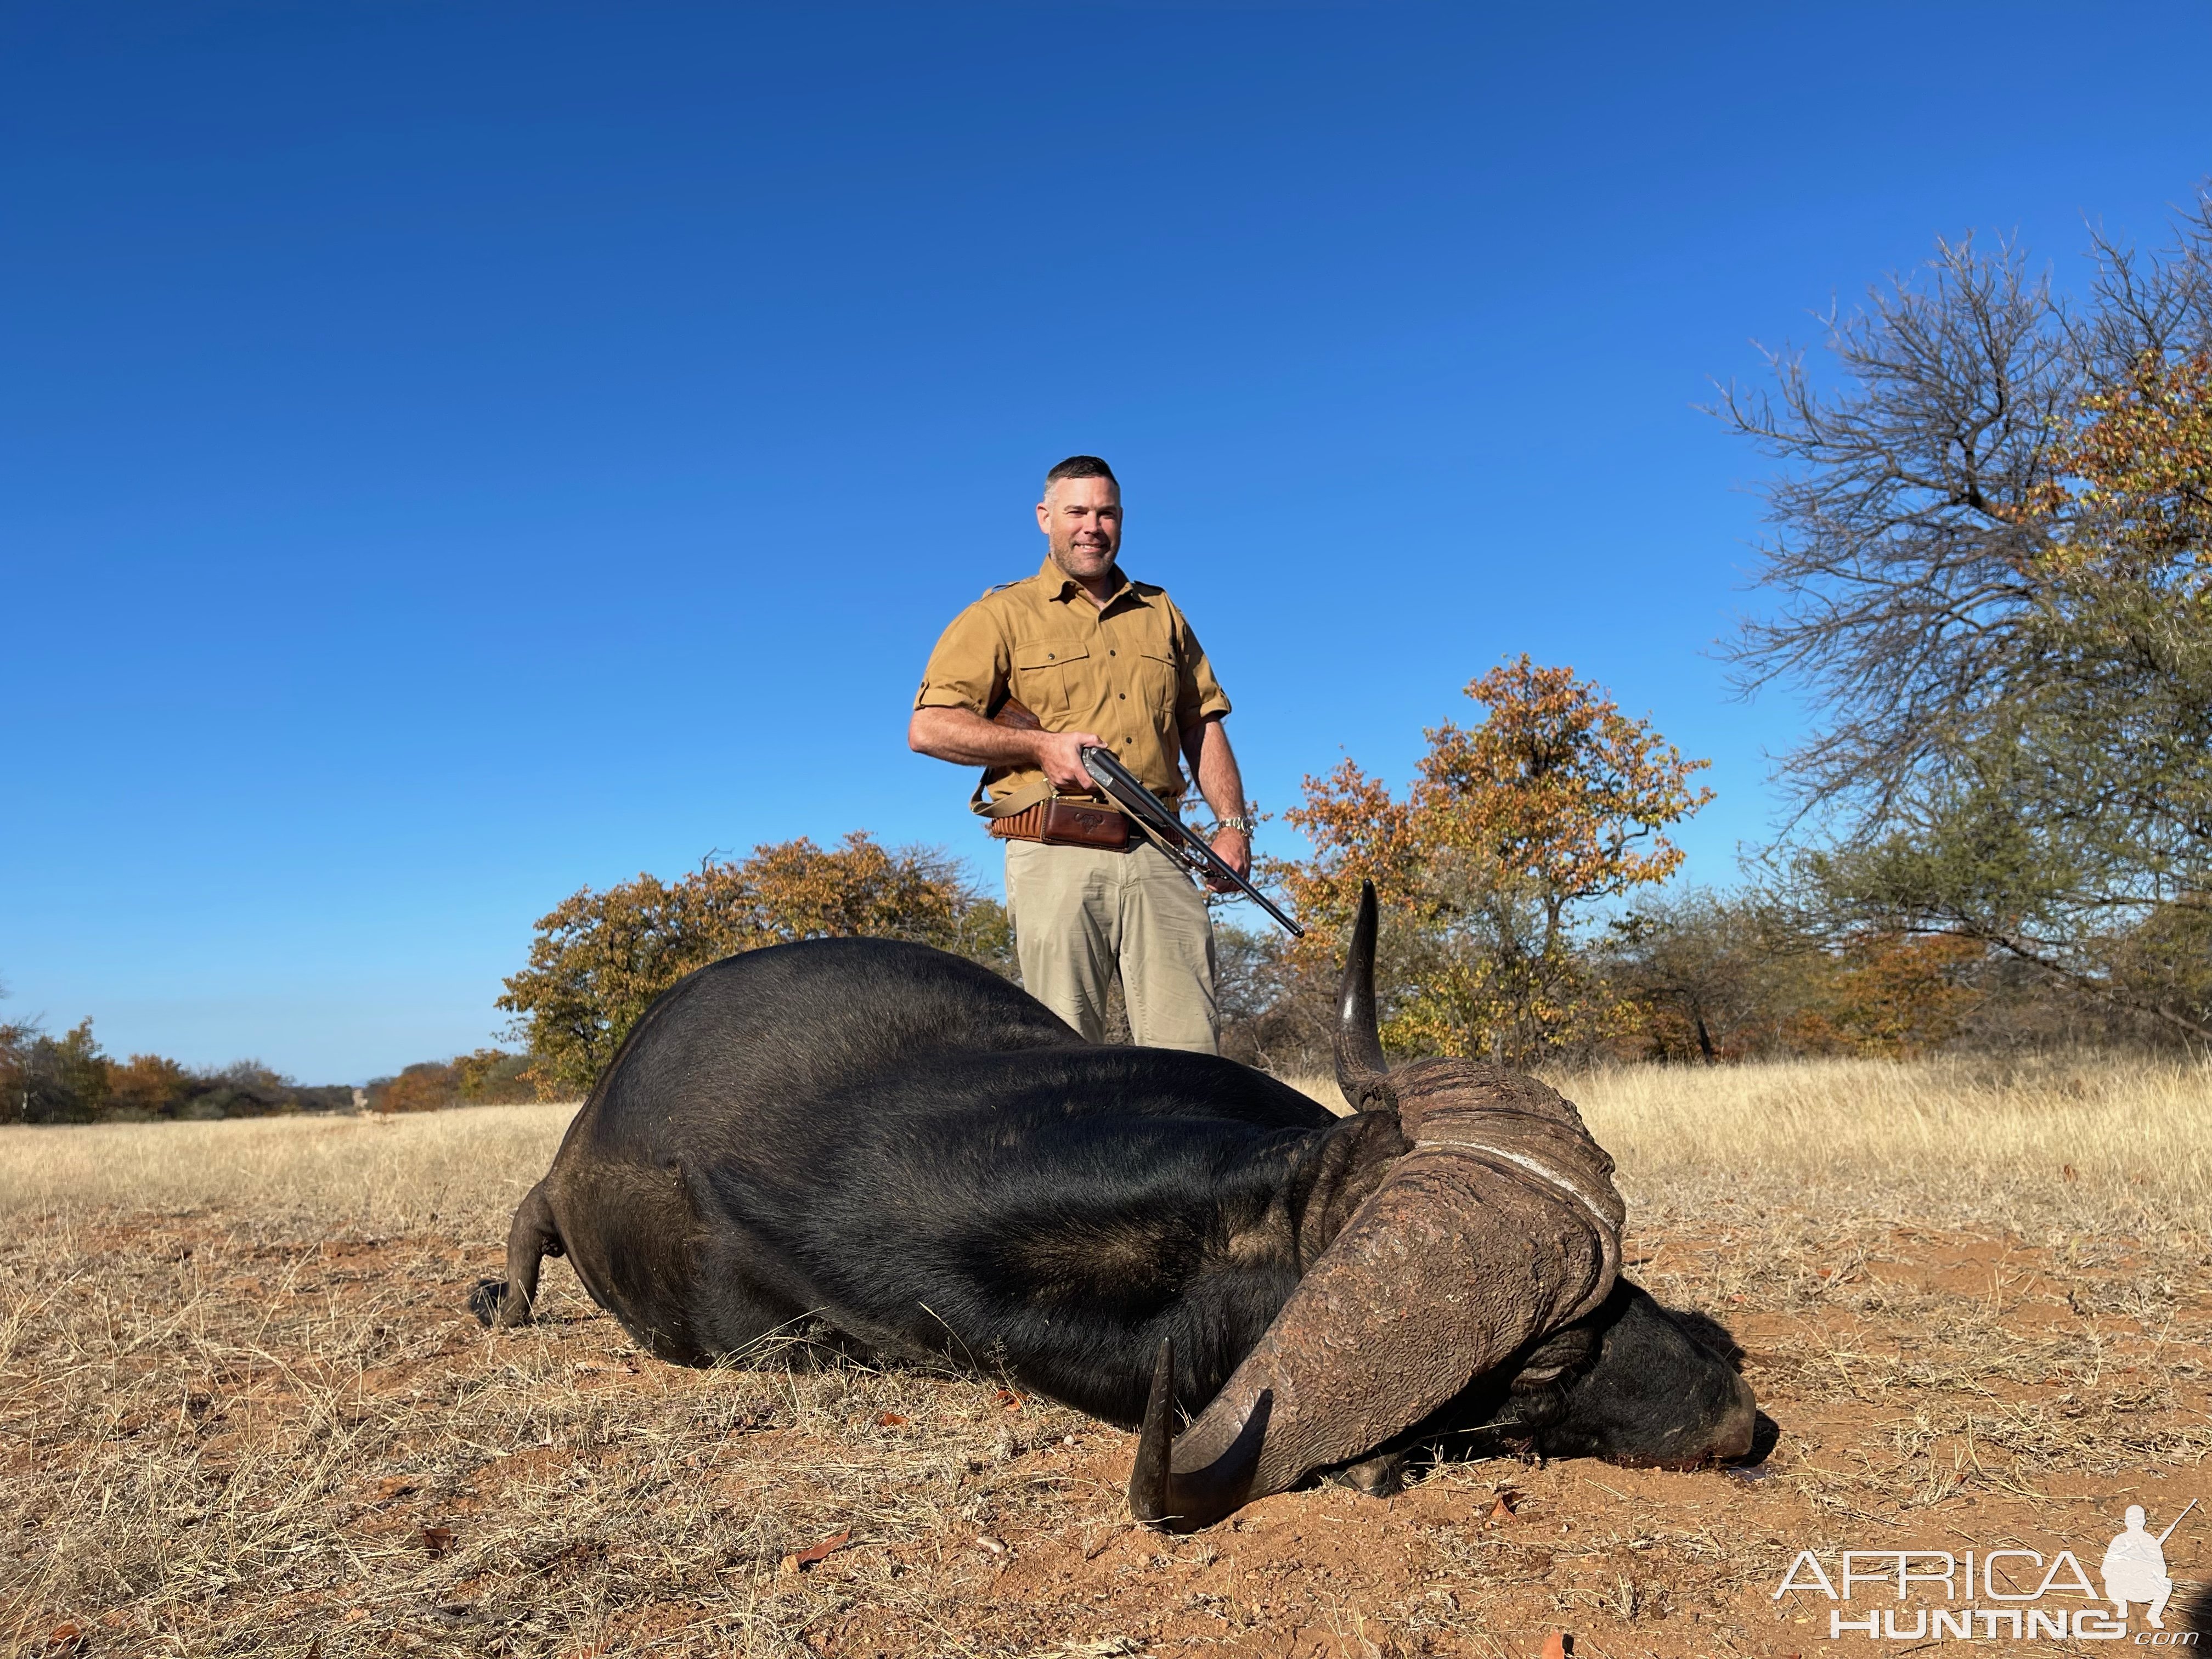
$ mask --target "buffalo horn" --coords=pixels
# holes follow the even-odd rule
[[[1136,1519],[1176,1532],[1210,1526],[1254,1498],[1287,1490],[1311,1474],[1370,1456],[1528,1344],[1592,1311],[1611,1290],[1619,1269],[1624,1206],[1612,1182],[1613,1162],[1590,1137],[1573,1104],[1536,1079],[1467,1060],[1421,1060],[1385,1074],[1374,1008],[1375,893],[1364,885],[1345,971],[1335,1045],[1339,1079],[1347,1097],[1364,1109],[1387,1102],[1409,1145],[1303,1276],[1270,1326],[1200,1414],[1179,1437],[1173,1432],[1173,1352],[1162,1345],[1129,1492]]]
[[[1346,1102],[1356,1110],[1396,1107],[1380,1039],[1374,984],[1377,920],[1376,894],[1372,881],[1363,881],[1359,904],[1340,988],[1338,1019],[1333,1043],[1337,1079]]]
[[[1272,1410],[1272,1395],[1263,1389],[1220,1455],[1188,1470],[1175,1468],[1174,1367],[1172,1341],[1164,1339],[1158,1350],[1127,1493],[1133,1517],[1141,1523],[1178,1533],[1200,1529],[1222,1520],[1249,1501],[1264,1437]]]

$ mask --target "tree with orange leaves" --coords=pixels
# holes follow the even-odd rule
[[[1612,1006],[1574,949],[1577,924],[1588,906],[1671,876],[1684,855],[1663,834],[1712,799],[1691,779],[1707,762],[1686,760],[1648,724],[1625,717],[1601,686],[1566,668],[1534,665],[1526,654],[1477,678],[1464,690],[1487,713],[1468,728],[1449,721],[1425,732],[1429,747],[1403,799],[1347,759],[1327,779],[1306,779],[1304,804],[1285,814],[1316,848],[1310,860],[1273,869],[1310,927],[1297,952],[1316,969],[1335,958],[1362,880],[1373,879],[1386,904],[1387,1042],[1401,1049],[1527,1061],[1596,1035],[1613,1018]]]
[[[804,939],[860,935],[917,939],[1003,968],[1011,956],[1010,930],[1002,907],[972,890],[952,859],[928,848],[886,849],[861,830],[827,850],[806,838],[759,847],[744,860],[707,860],[698,871],[669,883],[646,873],[600,893],[584,888],[538,921],[528,965],[507,980],[498,1006],[513,1013],[534,1058],[530,1077],[544,1097],[572,1097],[589,1089],[650,1002],[686,974],[731,953]]]
[[[1932,1051],[1957,1036],[1966,1018],[1984,997],[1960,980],[1985,958],[1984,946],[1950,933],[1916,937],[1895,933],[1873,933],[1852,939],[1827,957],[1808,997],[1787,1021],[1784,1032],[1789,1046],[1802,1053],[1850,1053],[1906,1060]]]
[[[2212,346],[2170,361],[2155,351],[2139,354],[2122,380],[2082,398],[2081,423],[2056,455],[2057,474],[2037,493],[2037,513],[2069,526],[2042,554],[2052,573],[2094,574],[2105,580],[2148,581],[2161,592],[2203,604],[2212,598]]]

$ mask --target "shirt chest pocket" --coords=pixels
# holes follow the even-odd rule
[[[1139,645],[1132,657],[1130,690],[1133,702],[1140,697],[1147,719],[1171,724],[1176,697],[1179,673],[1170,645]]]
[[[1076,642],[1048,640],[1014,647],[1009,687],[1010,695],[1031,710],[1050,729],[1060,729],[1060,724],[1073,710],[1091,708],[1095,702],[1091,682],[1096,672],[1086,647]]]

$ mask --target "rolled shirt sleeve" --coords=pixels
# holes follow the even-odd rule
[[[1172,607],[1177,637],[1178,680],[1175,719],[1178,732],[1185,731],[1206,720],[1226,716],[1233,707],[1218,683],[1208,658],[1179,607]]]
[[[930,656],[914,705],[915,709],[939,707],[969,708],[988,719],[1005,695],[1011,665],[1011,649],[995,616],[980,601],[965,608],[943,632]]]

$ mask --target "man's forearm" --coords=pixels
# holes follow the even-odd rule
[[[1246,807],[1240,770],[1221,719],[1205,720],[1193,732],[1185,733],[1185,747],[1201,793],[1218,821],[1245,817]]]
[[[1240,772],[1220,717],[1209,718],[1182,733],[1185,755],[1200,792],[1218,822],[1243,819],[1246,811]],[[1251,872],[1249,832],[1224,823],[1212,835],[1211,844],[1215,854],[1241,877]],[[1231,890],[1231,884],[1218,878],[1209,878],[1207,884],[1218,893]]]
[[[914,711],[909,726],[909,747],[915,751],[956,764],[994,767],[1023,767],[1038,765],[1041,732],[1014,728],[988,721],[968,708],[927,707]]]
[[[1087,732],[1054,732],[1012,727],[985,720],[969,708],[929,707],[915,710],[910,719],[908,739],[911,750],[954,764],[1016,769],[1033,767],[1042,769],[1056,788],[1076,793],[1090,793],[1092,785],[1079,760],[1081,746],[1100,742],[1097,735]]]

